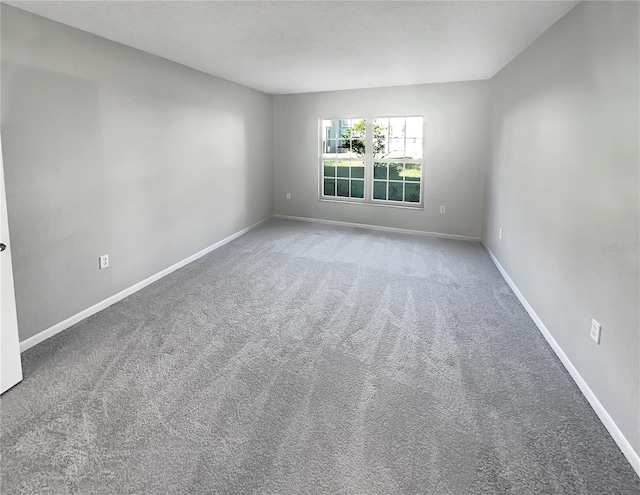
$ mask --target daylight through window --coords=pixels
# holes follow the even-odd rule
[[[408,206],[420,206],[422,202],[423,138],[423,117],[383,117],[368,120],[364,118],[322,120],[321,133],[321,196],[326,199],[335,199],[384,204],[402,204]]]
[[[323,151],[322,155],[323,185],[323,195],[333,197],[340,197],[364,199],[365,163],[365,119],[336,119],[323,121]]]

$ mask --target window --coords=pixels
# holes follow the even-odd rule
[[[322,120],[321,167],[321,198],[391,205],[418,206],[422,205],[423,131],[423,117],[386,117],[371,119],[363,118]]]
[[[322,194],[326,197],[331,197],[364,199],[365,169],[365,119],[336,119],[336,120],[323,120],[322,167]]]
[[[415,204],[421,202],[422,156],[423,144],[422,140],[423,126],[423,117],[401,117],[399,118],[378,118],[373,121],[374,134],[373,159],[373,200],[398,202]]]

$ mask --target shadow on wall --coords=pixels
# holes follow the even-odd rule
[[[103,228],[109,207],[109,197],[105,186],[106,172],[103,159],[98,91],[95,85],[85,80],[63,74],[2,62],[2,128],[9,223],[13,245],[14,276],[19,327],[28,330],[46,328],[51,317],[64,320],[69,299],[76,301],[79,308],[94,301],[88,291],[96,264],[88,262],[83,254],[87,252],[97,252],[102,240],[115,233]],[[21,334],[22,339],[30,335]]]
[[[9,219],[15,256],[16,294],[21,341],[28,338],[153,275],[265,217],[273,212],[271,137],[272,97],[60,24],[2,5],[2,124]],[[98,270],[97,260],[100,254],[110,254],[109,270]]]
[[[270,110],[244,122],[244,157],[246,164],[240,180],[234,186],[235,190],[243,196],[243,204],[246,212],[251,218],[250,224],[252,225],[264,219],[266,215],[262,214],[266,209],[270,217],[274,212],[274,195],[273,132],[273,116]],[[272,108],[272,102],[269,100],[269,108]]]
[[[113,192],[123,198],[115,206],[112,220],[137,247],[137,253],[130,253],[124,267],[129,274],[129,286],[205,248],[238,229],[246,215],[243,205],[243,192],[235,187],[245,168],[244,137],[245,117],[242,113],[219,109],[208,102],[199,106],[193,101],[189,104],[166,95],[145,93],[137,89],[127,92],[106,90],[103,97],[106,107],[119,109],[107,114],[105,145],[118,184],[114,184]],[[144,272],[139,271],[142,256],[155,262]]]
[[[624,435],[631,446],[622,450],[640,452],[638,393],[638,332],[639,266],[637,250],[639,235],[638,183],[639,175],[639,94],[638,4],[631,2],[584,2],[517,57],[492,79],[492,131],[493,161],[487,187],[483,239],[535,311],[599,402],[615,424],[610,427]],[[598,347],[587,336],[593,317],[608,330]],[[501,241],[498,233],[503,227],[505,236]]]
[[[155,93],[146,94],[136,89],[99,85],[84,78],[3,62],[2,87],[2,120],[9,219],[15,255],[14,264],[17,307],[22,340],[130,286],[240,229],[252,207],[247,193],[248,183],[255,183],[245,152],[249,147],[244,112],[223,111],[208,104],[202,107]],[[101,254],[110,254],[111,267],[104,271],[97,271],[97,257]]]

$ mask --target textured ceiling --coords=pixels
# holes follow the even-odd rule
[[[193,1],[10,1],[5,3],[223,78],[274,94],[486,79],[491,77],[548,28],[578,3],[574,1],[484,1],[400,2],[368,1],[340,2],[308,1],[301,2]]]

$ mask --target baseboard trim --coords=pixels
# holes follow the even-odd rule
[[[582,377],[529,303],[511,278],[492,252],[483,242],[482,245],[497,268],[502,276],[526,310],[536,325],[569,373],[620,449],[640,478],[640,456],[633,448],[612,418]]]
[[[20,353],[24,352],[34,346],[89,317],[101,311],[149,285],[182,267],[198,259],[232,241],[265,222],[273,217],[268,217],[229,236],[157,273],[130,287],[62,321],[21,342],[20,343]]]
[[[482,241],[479,237],[475,237],[451,234],[439,233],[397,228],[366,224],[321,219],[306,217],[291,216],[287,215],[275,214],[275,218],[325,224],[375,230],[392,232],[405,234],[429,236],[443,238],[476,242]]]

